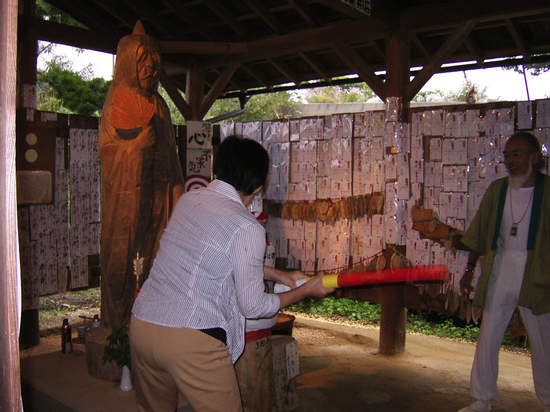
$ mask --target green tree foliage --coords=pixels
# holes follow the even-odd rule
[[[377,97],[371,89],[364,82],[353,85],[344,85],[321,87],[308,90],[305,94],[304,98],[309,103],[338,103],[365,102]]]
[[[46,70],[38,72],[38,102],[37,106],[39,110],[44,110],[78,114],[90,116],[99,116],[101,112],[111,81],[107,81],[101,78],[86,79],[82,74],[71,71],[70,66],[62,62],[59,58],[54,58],[48,65]]]
[[[220,122],[241,122],[267,120],[289,118],[293,117],[297,114],[296,109],[297,102],[291,94],[287,92],[278,92],[253,96],[248,100],[244,113]],[[239,99],[234,98],[228,99],[220,99],[216,100],[204,118],[206,120],[239,110],[240,106]],[[184,124],[185,120],[165,90],[161,87],[159,92],[166,102],[170,110],[172,121],[175,124]]]
[[[287,92],[277,92],[252,96],[247,103],[245,112],[240,115],[227,120],[228,121],[236,121],[241,122],[267,120],[290,118],[296,116],[296,106],[297,102],[291,93]],[[231,99],[220,99],[215,102],[205,117],[206,119],[217,117],[240,109],[240,104],[237,98]]]

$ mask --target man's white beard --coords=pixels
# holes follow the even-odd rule
[[[512,189],[517,189],[523,187],[523,186],[527,181],[533,172],[533,169],[532,162],[530,162],[531,165],[525,174],[517,176],[515,176],[509,175],[508,180],[509,178],[509,184]]]

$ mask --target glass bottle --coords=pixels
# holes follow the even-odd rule
[[[62,328],[62,353],[71,353],[73,349],[72,346],[72,342],[71,325],[70,327],[68,318],[64,318],[66,319],[63,319]]]

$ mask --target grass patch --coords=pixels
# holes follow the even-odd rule
[[[381,305],[358,300],[328,296],[322,299],[307,298],[286,308],[294,312],[319,316],[335,319],[343,318],[363,324],[379,326],[381,310]],[[472,322],[468,323],[456,317],[427,311],[407,310],[407,332],[417,333],[470,342],[476,342],[479,335],[480,325]],[[506,332],[503,342],[505,348],[513,350],[526,350],[526,339],[522,336],[512,336]]]
[[[41,297],[39,304],[39,319],[41,332],[43,330],[59,329],[63,318],[68,318],[73,327],[86,322],[81,316],[91,317],[95,314],[99,314],[101,298],[99,288],[92,288],[87,290],[73,291]]]

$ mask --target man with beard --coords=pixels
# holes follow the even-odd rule
[[[489,186],[473,221],[458,243],[470,251],[466,271],[460,283],[462,293],[469,294],[472,290],[473,273],[478,257],[481,257],[481,274],[475,290],[474,304],[483,308],[482,322],[471,373],[471,395],[476,401],[458,412],[482,412],[491,410],[491,400],[497,395],[498,355],[504,334],[514,311],[517,306],[528,333],[532,358],[532,368],[536,394],[543,404],[546,412],[550,411],[550,254],[547,249],[550,239],[550,178],[540,172],[543,162],[540,145],[533,134],[525,132],[519,132],[509,137],[504,150],[504,160],[509,176],[495,181]]]

